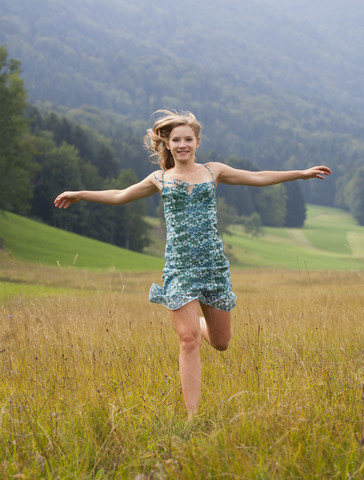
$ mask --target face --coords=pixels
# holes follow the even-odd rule
[[[195,158],[195,151],[199,146],[200,140],[196,138],[195,134],[191,127],[187,125],[183,125],[174,128],[171,133],[169,139],[167,143],[167,147],[170,151],[176,163],[179,162],[183,162],[185,163],[190,161],[194,162]]]

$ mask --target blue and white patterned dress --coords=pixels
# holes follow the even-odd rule
[[[212,177],[212,181],[194,184],[177,180],[170,182],[164,180],[165,171],[162,172],[162,186],[161,195],[164,201],[164,212],[167,230],[167,240],[165,254],[165,266],[163,272],[163,286],[152,284],[149,296],[149,300],[154,303],[160,303],[171,310],[175,310],[197,298],[202,303],[224,311],[230,311],[236,305],[236,297],[231,289],[229,262],[224,253],[223,243],[217,229],[216,200],[216,188],[213,174],[210,168],[205,164]]]

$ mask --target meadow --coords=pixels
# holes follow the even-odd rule
[[[312,270],[343,270],[364,269],[364,227],[357,225],[350,214],[342,210],[323,206],[307,205],[307,217],[304,227],[300,229],[290,228],[265,228],[263,236],[257,239],[244,234],[242,227],[232,226],[231,231],[232,235],[225,235],[225,242],[229,245],[235,266],[282,268],[296,269],[300,268]]]
[[[360,272],[327,272],[256,269],[234,270],[232,278],[239,305],[233,312],[233,337],[227,352],[217,352],[204,343],[202,347],[203,379],[202,401],[199,415],[191,422],[187,421],[179,383],[177,338],[164,307],[147,303],[149,283],[159,280],[160,272],[138,273],[98,272],[22,263],[2,254],[0,261],[2,275],[0,333],[0,479],[130,479],[134,480],[191,479],[364,479],[364,321],[364,275]]]
[[[103,271],[107,269],[124,271],[128,270],[139,271],[157,270],[162,268],[164,260],[155,256],[146,255],[128,250],[109,244],[69,232],[8,212],[4,214],[0,212],[0,239],[4,242],[7,252],[14,258],[27,262],[64,267],[70,267],[76,265],[81,268]]]
[[[204,343],[201,351],[203,370],[202,400],[199,414],[192,422],[187,420],[179,380],[177,339],[166,308],[147,302],[151,282],[160,282],[162,259],[136,254],[8,214],[0,219],[1,234],[7,247],[0,255],[0,479],[148,480],[183,479],[255,479],[259,480],[312,479],[364,479],[364,315],[363,227],[358,227],[345,212],[311,206],[304,230],[266,229],[263,237],[253,239],[235,227],[227,238],[229,254],[235,258],[232,279],[239,305],[233,311],[233,336],[227,352],[217,352]],[[154,220],[154,241],[149,250],[156,255],[163,246],[161,225]]]

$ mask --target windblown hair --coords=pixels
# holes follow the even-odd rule
[[[197,139],[200,139],[201,135],[201,125],[196,118],[191,112],[183,112],[179,113],[167,110],[159,110],[154,113],[161,113],[165,115],[156,120],[152,129],[148,129],[144,139],[144,145],[153,152],[149,158],[157,156],[158,160],[151,163],[158,163],[162,170],[166,170],[174,167],[174,159],[169,149],[168,151],[167,144],[172,130],[176,127],[186,125],[191,127]]]

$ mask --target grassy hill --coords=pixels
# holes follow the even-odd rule
[[[231,226],[232,235],[224,235],[224,241],[233,268],[250,267],[265,267],[281,269],[334,270],[353,270],[364,269],[364,227],[357,226],[351,215],[341,210],[328,207],[308,205],[307,220],[303,229],[278,228],[264,228],[264,235],[258,238],[247,235],[241,226]],[[164,232],[158,219],[148,219],[153,229],[153,240],[145,255],[133,252],[45,225],[17,215],[7,213],[0,217],[0,235],[9,253],[19,260],[50,265],[72,266],[100,270],[114,269],[124,271],[146,271],[161,270],[163,266]]]
[[[72,266],[95,269],[107,269],[114,268],[118,270],[148,271],[161,269],[163,264],[162,259],[134,252],[68,232],[10,213],[0,216],[0,237],[3,241],[8,252],[17,259],[26,261],[51,265]]]
[[[231,258],[234,266],[285,268],[299,268],[313,270],[351,270],[364,268],[364,228],[357,225],[351,215],[342,210],[328,207],[309,205],[307,209],[307,220],[303,229],[280,228],[264,228],[265,235],[260,238],[256,238],[246,235],[241,227],[235,226],[231,228],[232,236],[226,235],[224,239],[227,245],[227,251]]]

